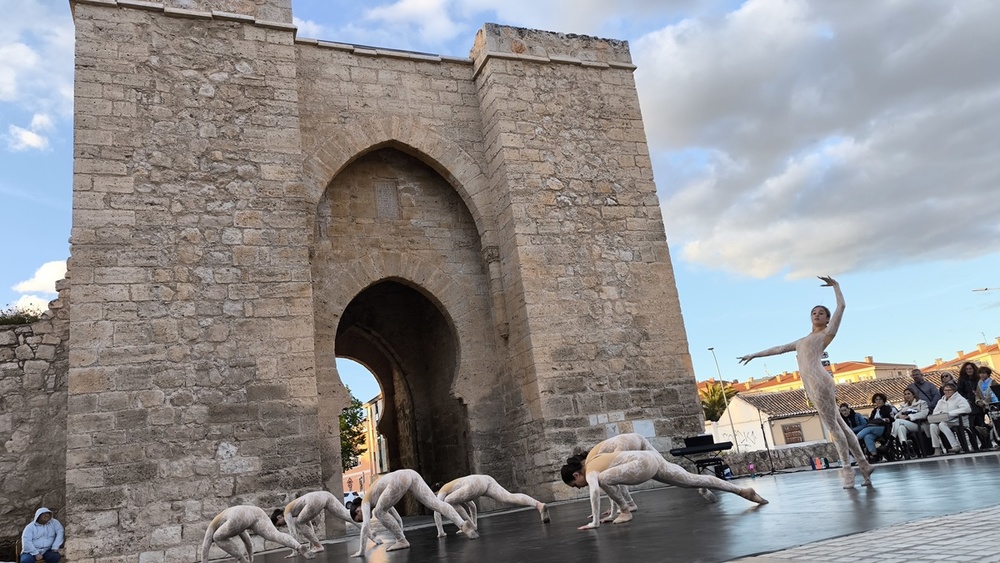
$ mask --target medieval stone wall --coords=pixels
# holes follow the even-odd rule
[[[340,489],[338,415],[349,399],[333,364],[339,354],[367,354],[397,394],[395,428],[414,444],[398,448],[398,458],[437,474],[456,470],[491,473],[503,484],[547,499],[577,495],[555,478],[562,457],[617,432],[640,431],[665,451],[677,438],[701,431],[701,418],[627,50],[624,42],[486,25],[467,59],[294,39],[289,0],[171,0],[163,4],[125,0],[75,0],[74,13],[77,33],[72,283],[66,435],[66,511],[72,561],[193,561],[207,523],[219,510],[234,504],[279,505],[307,489]]]
[[[641,431],[664,451],[672,445],[671,438],[698,432],[701,415],[691,382],[692,371],[633,78],[626,42],[488,25],[478,34],[473,51],[492,189],[503,196],[497,210],[509,303],[524,303],[511,312],[510,346],[514,373],[534,420],[545,422],[540,428],[525,429],[529,451],[544,450],[543,444],[557,445],[548,458],[537,456],[525,474],[538,476],[533,488],[552,487],[553,496],[572,495],[550,481],[551,457],[559,458],[617,432]]]
[[[308,248],[312,210],[300,195],[301,165],[293,27],[241,16],[168,10],[163,6],[122,2],[76,2],[76,121],[72,247],[73,312],[71,326],[66,486],[70,559],[84,561],[120,556],[149,562],[194,560],[207,521],[231,504],[277,505],[320,482]]]
[[[4,548],[11,549],[38,507],[45,506],[53,510],[57,519],[65,519],[66,428],[69,309],[69,283],[63,281],[58,284],[60,298],[52,302],[41,320],[27,325],[0,326],[0,558],[15,557]]]

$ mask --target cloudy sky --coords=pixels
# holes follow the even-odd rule
[[[477,29],[485,22],[625,39],[630,42],[642,108],[697,378],[717,375],[709,347],[715,347],[724,377],[743,379],[796,369],[793,354],[738,366],[734,357],[798,338],[809,330],[808,311],[815,304],[833,305],[833,294],[812,276],[831,274],[841,280],[849,307],[839,336],[829,350],[834,362],[861,358],[926,365],[1000,336],[1000,291],[972,291],[980,287],[1000,288],[1000,133],[1000,4],[989,0],[854,3],[764,0],[743,2],[616,0],[427,0],[371,1],[293,0],[298,36],[466,57]],[[0,167],[0,304],[45,303],[64,268],[71,210],[73,29],[67,0],[0,0]]]

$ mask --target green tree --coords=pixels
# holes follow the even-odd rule
[[[342,468],[345,472],[358,464],[358,456],[367,450],[362,447],[365,437],[365,428],[364,423],[366,418],[363,404],[351,394],[351,401],[349,406],[345,408],[339,418],[340,428]]]
[[[701,404],[706,420],[717,421],[721,417],[725,410],[727,401],[738,393],[731,385],[725,385],[725,395],[723,395],[723,387],[719,384],[713,384],[700,391],[699,396]]]

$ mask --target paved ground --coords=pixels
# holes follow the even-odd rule
[[[841,490],[836,470],[802,471],[735,481],[755,487],[771,504],[758,507],[732,494],[720,493],[718,504],[708,504],[694,491],[667,487],[633,494],[640,507],[632,523],[603,526],[596,530],[580,531],[575,528],[588,520],[589,502],[573,501],[551,506],[552,523],[542,526],[534,510],[519,510],[480,517],[480,539],[471,540],[455,535],[454,525],[445,525],[450,536],[438,539],[428,516],[406,520],[410,549],[390,553],[369,543],[366,560],[371,563],[420,563],[437,561],[480,562],[659,561],[711,562],[830,561],[902,562],[937,561],[1000,561],[995,532],[1000,509],[1000,455],[992,452],[877,465],[873,487]],[[326,551],[311,561],[318,563],[360,561],[349,556],[357,550],[357,536],[326,545]],[[288,550],[257,555],[256,563],[281,563]]]

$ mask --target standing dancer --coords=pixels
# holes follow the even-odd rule
[[[739,358],[740,363],[745,364],[756,358],[796,351],[799,371],[806,393],[815,406],[824,425],[831,435],[842,465],[841,473],[843,488],[855,487],[855,474],[848,457],[849,453],[854,455],[863,478],[863,485],[871,485],[871,474],[874,469],[867,460],[856,436],[839,414],[836,402],[834,380],[821,364],[821,354],[835,337],[846,305],[838,282],[830,277],[818,277],[825,282],[821,287],[833,287],[838,305],[832,317],[827,307],[819,305],[811,309],[812,333],[791,343],[771,348]]]
[[[680,466],[666,461],[657,451],[620,451],[598,455],[588,461],[579,456],[570,457],[561,469],[561,476],[564,482],[573,487],[581,488],[589,486],[592,512],[591,522],[577,529],[584,530],[600,527],[599,506],[600,490],[604,490],[621,511],[620,515],[612,521],[617,524],[630,521],[633,517],[625,500],[621,495],[619,485],[636,485],[651,480],[686,488],[699,488],[712,489],[734,493],[752,502],[767,504],[767,500],[761,497],[751,488],[740,488],[731,483],[712,476],[689,473]]]
[[[401,518],[393,507],[408,491],[425,506],[446,516],[462,530],[469,539],[479,538],[473,522],[463,520],[451,505],[438,500],[417,472],[409,469],[401,469],[386,474],[373,484],[363,497],[360,514],[363,522],[361,529],[359,551],[352,556],[359,557],[364,556],[367,539],[370,534],[371,518],[377,518],[392,534],[396,541],[385,550],[390,551],[405,549],[410,546],[403,533]],[[359,516],[356,511],[355,521]]]
[[[303,495],[288,503],[282,512],[274,511],[278,514],[272,514],[271,520],[276,526],[287,525],[290,535],[298,540],[298,533],[301,526],[301,535],[307,539],[312,547],[311,552],[322,552],[325,548],[319,540],[313,528],[313,521],[325,510],[340,519],[352,524],[360,529],[360,525],[352,518],[348,510],[335,495],[327,491],[314,491]],[[298,553],[294,551],[286,557],[292,557]]]
[[[239,505],[225,509],[213,518],[206,531],[202,546],[202,563],[208,563],[210,549],[213,542],[240,563],[250,563],[253,559],[253,546],[248,532],[252,531],[266,540],[278,543],[294,550],[309,559],[316,557],[306,545],[301,545],[291,536],[277,530],[263,509],[255,506]],[[246,555],[240,553],[239,545],[235,539],[238,535],[246,548]]]
[[[550,521],[546,505],[525,494],[519,493],[511,493],[497,483],[495,479],[488,475],[471,475],[448,482],[437,491],[437,498],[453,506],[462,518],[477,525],[477,511],[474,499],[484,496],[505,503],[534,507],[539,513],[543,524]],[[447,536],[443,529],[441,516],[440,512],[435,512],[434,518],[439,537]]]

